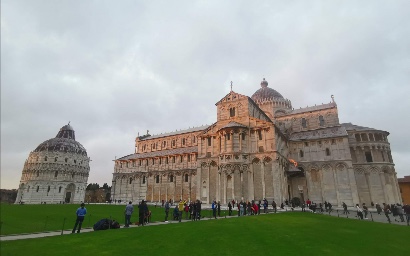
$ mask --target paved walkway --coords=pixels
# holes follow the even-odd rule
[[[72,230],[66,230],[62,231],[54,231],[41,233],[23,234],[4,236],[0,236],[0,241],[6,241],[28,239],[47,237],[53,236],[66,235],[77,235],[75,234],[71,234]],[[319,214],[328,215],[336,217],[345,218],[357,219],[356,212],[355,208],[349,208],[349,214],[345,215],[343,213],[343,208],[335,208],[331,213],[327,212],[320,213],[318,212],[314,214]],[[368,215],[368,219],[364,219],[363,221],[371,221],[384,223],[388,223],[386,216],[382,213],[378,216],[377,212],[371,209]],[[405,222],[400,222],[400,218],[396,216],[396,222],[394,217],[390,213],[391,224],[402,225],[407,225],[405,218]],[[146,226],[152,226],[170,224],[176,224],[180,222],[176,221],[170,221],[168,222],[156,222],[150,223]],[[223,216],[228,210],[223,210],[220,217],[218,219],[239,217],[237,215],[231,216]],[[292,211],[290,207],[285,207],[285,209],[278,209],[277,213]],[[81,230],[81,233],[93,232],[93,228],[86,228]],[[202,217],[201,221],[208,220],[213,220],[210,215],[206,215]],[[131,225],[130,228],[134,228],[139,227],[136,225]],[[301,208],[295,208],[294,211],[301,211]],[[188,222],[192,220],[182,220],[182,222]],[[268,213],[271,214],[273,210],[271,208]],[[211,214],[211,211],[208,212]],[[307,210],[307,214],[309,213]]]

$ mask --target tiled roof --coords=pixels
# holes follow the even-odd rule
[[[311,112],[326,109],[335,107],[337,106],[336,103],[332,102],[315,106],[307,107],[305,108],[295,109],[290,112],[284,115],[290,115],[302,113],[309,112]]]
[[[172,155],[185,154],[194,153],[198,152],[198,147],[196,146],[192,146],[194,147],[188,147],[180,148],[165,150],[142,153],[139,153],[133,154],[117,159],[120,160],[128,160],[137,159],[148,158],[164,156],[168,155]]]
[[[246,128],[247,126],[244,125],[233,121],[229,122],[228,124],[221,128],[220,129],[235,127],[242,127]]]
[[[346,136],[348,135],[346,129],[343,127],[328,127],[330,128],[326,128],[310,131],[297,132],[290,135],[290,140],[293,141],[308,140],[315,139],[319,139],[337,137]]]
[[[398,182],[401,183],[410,183],[410,176],[404,176],[404,178],[398,178]]]
[[[349,131],[354,130],[358,131],[371,130],[378,130],[376,129],[362,126],[354,125],[351,123],[342,123],[341,126],[345,127],[345,129]]]
[[[201,131],[210,126],[208,125],[202,125],[204,126],[194,127],[189,129],[176,131],[175,132],[171,132],[162,134],[159,134],[151,136],[140,138],[140,140],[147,140],[164,137],[175,135],[176,135],[193,132],[200,131]]]

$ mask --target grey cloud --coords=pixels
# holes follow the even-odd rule
[[[184,1],[180,2],[158,1],[153,2],[133,1],[18,1],[4,0],[1,9],[1,72],[1,127],[2,187],[17,187],[24,161],[30,151],[43,141],[56,135],[59,128],[70,121],[75,129],[78,141],[84,145],[92,159],[89,182],[110,183],[113,158],[133,153],[136,132],[158,133],[213,123],[216,119],[215,103],[229,92],[229,82],[234,81],[234,91],[250,96],[258,89],[261,78],[266,77],[270,86],[292,101],[295,108],[328,102],[333,93],[338,104],[340,121],[347,122],[389,131],[398,176],[405,176],[408,163],[406,154],[410,140],[406,135],[409,122],[405,119],[410,105],[407,96],[410,92],[409,82],[410,56],[410,19],[407,13],[410,8],[409,1],[335,1],[260,1],[254,4],[247,1]]]

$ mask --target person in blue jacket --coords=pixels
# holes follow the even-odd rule
[[[84,206],[86,205],[83,203],[81,203],[81,207],[77,209],[76,213],[77,217],[75,225],[72,231],[74,234],[76,229],[78,225],[78,228],[77,233],[80,233],[81,227],[85,216],[87,212],[86,208]]]

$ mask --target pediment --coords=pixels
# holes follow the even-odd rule
[[[241,99],[247,98],[247,96],[237,93],[233,91],[232,91],[225,96],[219,101],[215,104],[217,106],[222,103],[227,102],[235,101]]]

